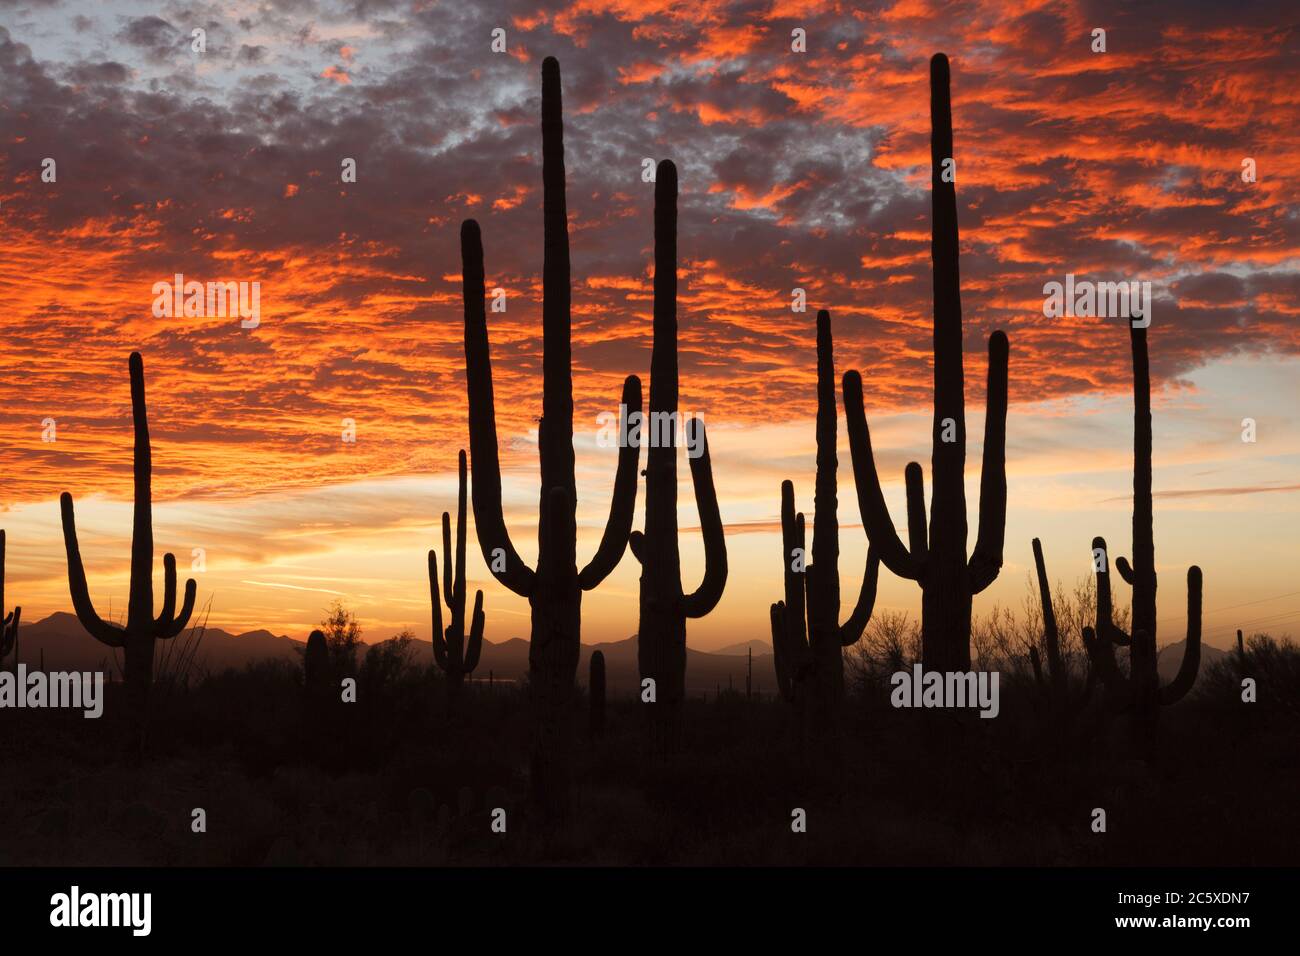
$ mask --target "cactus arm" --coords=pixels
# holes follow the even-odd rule
[[[781,514],[784,597],[782,611],[785,622],[785,635],[793,643],[806,644],[805,592],[803,576],[792,568],[793,553],[797,549],[803,549],[805,540],[803,516],[795,511],[793,483],[788,480],[781,482]],[[806,563],[806,551],[803,557]]]
[[[78,543],[72,497],[65,491],[60,498],[62,523],[68,566],[70,592],[75,612],[82,625],[95,639],[108,646],[119,648],[125,646],[125,630],[100,618],[96,612],[89,595],[86,577]]]
[[[1159,690],[1159,701],[1161,705],[1170,705],[1182,700],[1193,687],[1198,673],[1201,653],[1202,595],[1202,572],[1198,566],[1191,566],[1187,574],[1188,606],[1187,636],[1183,657],[1174,680]]]
[[[17,665],[17,642],[22,608],[17,605],[11,613],[6,616],[4,627],[4,639],[6,646],[5,654],[11,650],[15,652],[14,664]]]
[[[174,618],[176,595],[176,570],[174,554],[166,553],[163,560],[164,568],[164,597],[162,611],[155,620],[155,628],[162,630],[170,626]]]
[[[1135,583],[1135,575],[1133,570],[1127,559],[1123,556],[1117,556],[1115,564],[1117,570],[1124,581],[1131,586]]]
[[[977,541],[969,563],[972,593],[977,595],[996,579],[1003,562],[1007,499],[1005,456],[1008,391],[1008,339],[1002,331],[995,331],[988,341],[989,359],[985,424]]]
[[[453,584],[453,570],[455,566],[452,558],[451,543],[450,514],[444,511],[441,518],[443,558],[442,575],[442,592],[448,607],[452,613],[454,628],[455,618],[455,592]]]
[[[864,410],[861,377],[857,371],[848,371],[843,379],[845,414],[860,512],[870,542],[877,548],[881,562],[897,576],[914,580],[920,576],[920,561],[913,558],[898,536],[885,503],[872,453],[869,431]]]
[[[842,646],[849,646],[856,643],[861,637],[872,615],[876,598],[880,563],[874,545],[869,545],[864,576],[858,599],[850,618],[839,629],[839,638]]]
[[[632,531],[629,536],[628,547],[634,557],[639,563],[643,563],[643,556],[644,536],[642,532],[638,531]]]
[[[442,606],[442,597],[439,591],[437,558],[435,550],[431,549],[428,552],[428,569],[432,608],[432,645],[436,662],[439,667],[445,670],[447,666],[446,644],[443,629]]]
[[[167,624],[156,626],[154,636],[159,639],[170,639],[175,637],[185,630],[191,616],[196,598],[196,582],[192,579],[187,579],[184,596],[180,613]]]
[[[928,550],[927,520],[925,511],[923,475],[921,467],[917,462],[911,462],[905,468],[905,482],[907,505],[909,546],[910,552],[914,560],[923,560]]]
[[[483,594],[482,590],[477,590],[472,614],[470,630],[463,665],[463,673],[470,674],[477,668],[480,657],[484,627]]]
[[[1102,638],[1117,646],[1131,646],[1131,638],[1114,624],[1109,569],[1109,559],[1105,538],[1095,537],[1092,543],[1094,558],[1099,549],[1102,555],[1102,567],[1096,570],[1097,632]]]
[[[638,443],[626,442],[620,447],[610,510],[604,533],[596,554],[578,576],[579,586],[584,590],[592,590],[612,572],[621,559],[632,532],[631,527],[634,521],[638,480],[639,448]],[[622,396],[622,403],[628,415],[642,412],[642,387],[639,377],[632,375],[625,380]]]
[[[535,574],[522,560],[512,543],[504,519],[490,355],[486,323],[483,253],[480,231],[476,221],[468,220],[462,224],[461,235],[466,367],[471,455],[474,463],[473,506],[477,535],[484,558],[491,572],[501,583],[515,593],[527,598],[532,592]],[[493,552],[501,548],[505,559],[504,570],[498,570]]]
[[[712,472],[705,428],[702,419],[692,418],[686,424],[689,448],[698,437],[701,454],[689,460],[705,548],[705,573],[699,588],[691,594],[684,596],[682,608],[686,618],[697,618],[705,616],[717,605],[723,593],[728,573],[726,544]]]
[[[1029,649],[1029,659],[1036,684],[1041,688],[1044,684],[1043,675],[1041,665],[1041,659],[1037,647],[1031,646]]]

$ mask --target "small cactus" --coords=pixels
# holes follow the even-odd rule
[[[327,691],[330,683],[331,662],[326,638],[322,630],[313,630],[309,636],[303,658],[304,686],[310,695],[318,695],[323,691]]]
[[[155,641],[174,638],[185,629],[192,612],[196,594],[195,580],[187,579],[182,607],[176,612],[176,562],[171,552],[164,555],[164,595],[162,611],[155,619],[153,612],[154,591],[152,578],[153,542],[151,487],[151,455],[142,357],[135,351],[129,357],[130,386],[134,427],[134,509],[129,600],[125,627],[100,618],[91,602],[77,537],[72,495],[64,491],[60,499],[71,596],[77,618],[93,638],[108,646],[125,650],[124,676],[137,716],[142,716],[152,682]]]
[[[460,695],[464,680],[478,666],[484,629],[483,592],[479,589],[476,594],[467,643],[465,630],[466,579],[465,574],[466,555],[467,465],[465,451],[459,453],[459,483],[455,562],[451,552],[450,515],[445,511],[442,516],[443,546],[443,596],[439,592],[437,556],[434,550],[428,551],[428,569],[432,602],[433,648],[436,664],[446,674],[450,696],[454,699]],[[441,604],[444,597],[451,612],[451,623],[443,630]]]
[[[3,622],[0,626],[0,663],[12,652],[14,656],[13,665],[16,671],[18,660],[18,635],[21,612],[21,607],[15,606],[14,610],[5,615]],[[0,614],[3,614],[4,602],[5,555],[6,538],[4,530],[0,530]]]
[[[1042,643],[1047,655],[1048,675],[1044,678],[1038,646],[1030,646],[1029,656],[1036,683],[1040,689],[1047,691],[1060,716],[1067,718],[1082,709],[1091,697],[1095,684],[1095,670],[1089,667],[1086,683],[1082,694],[1075,699],[1069,696],[1068,671],[1060,649],[1059,630],[1051,594],[1041,543],[1038,538],[1033,538],[1032,544],[1043,619],[1043,632]]]
[[[1134,457],[1133,564],[1118,556],[1115,566],[1122,578],[1133,587],[1132,634],[1125,634],[1113,621],[1108,545],[1100,536],[1092,541],[1096,575],[1096,628],[1084,628],[1085,646],[1114,707],[1131,712],[1148,751],[1154,746],[1158,707],[1179,702],[1191,689],[1197,677],[1201,653],[1202,571],[1193,565],[1187,571],[1187,632],[1183,658],[1173,682],[1161,687],[1157,666],[1156,620],[1156,583],[1152,494],[1152,425],[1147,329],[1128,322],[1134,371]],[[1114,647],[1129,647],[1130,656],[1129,675],[1122,675],[1114,659]]]
[[[806,564],[804,516],[795,512],[793,483],[786,479],[781,486],[784,599],[771,607],[774,658],[781,695],[800,709],[813,705],[812,721],[819,735],[833,733],[844,692],[842,647],[854,645],[861,637],[874,609],[880,564],[874,545],[869,545],[863,579],[854,610],[846,621],[840,623],[839,537],[837,487],[837,423],[833,345],[829,311],[819,311],[816,324],[818,387],[816,426],[817,459],[814,502],[814,526],[811,562]]]

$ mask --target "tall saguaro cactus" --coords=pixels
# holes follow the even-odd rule
[[[1114,623],[1107,545],[1101,536],[1092,540],[1097,594],[1096,630],[1085,631],[1090,658],[1110,696],[1137,718],[1138,730],[1148,744],[1152,743],[1159,706],[1177,703],[1193,688],[1199,668],[1201,647],[1202,573],[1198,566],[1190,566],[1187,573],[1187,628],[1185,649],[1178,673],[1170,684],[1161,687],[1157,668],[1156,617],[1156,586],[1152,492],[1152,425],[1147,329],[1129,323],[1134,375],[1134,429],[1133,562],[1117,556],[1116,567],[1122,579],[1133,587],[1131,634],[1126,634]],[[1128,677],[1121,674],[1113,658],[1115,646],[1129,646],[1130,664]]]
[[[654,680],[655,698],[649,708],[656,744],[668,751],[675,746],[685,694],[686,648],[686,619],[706,616],[719,602],[727,579],[727,555],[703,421],[695,417],[686,423],[687,449],[699,451],[689,459],[705,547],[705,570],[699,589],[689,594],[683,593],[678,536],[677,509],[679,375],[677,341],[677,169],[670,160],[658,163],[655,187],[655,258],[652,359],[647,430],[652,437],[647,454],[644,531],[630,534],[630,549],[641,564],[638,654],[641,678]]]
[[[452,617],[449,625],[444,631],[441,606],[444,596],[439,593],[437,554],[432,548],[428,553],[428,568],[432,603],[433,649],[436,665],[446,673],[450,697],[460,696],[465,677],[471,674],[479,663],[484,625],[483,594],[480,589],[476,593],[467,644],[465,628],[466,584],[465,568],[466,557],[467,495],[467,465],[465,452],[461,450],[458,457],[458,502],[455,561],[451,551],[450,515],[445,511],[442,516],[444,593]]]
[[[572,747],[571,710],[580,644],[581,594],[596,587],[616,567],[627,545],[635,510],[639,446],[629,441],[620,449],[610,512],[602,540],[592,561],[579,573],[576,567],[576,487],[574,470],[571,347],[570,274],[559,64],[550,56],[542,64],[543,199],[545,233],[543,275],[543,415],[538,428],[541,483],[538,528],[539,554],[536,570],[525,565],[512,544],[504,520],[485,301],[483,253],[479,225],[468,219],[461,229],[466,363],[470,440],[473,475],[472,501],[479,543],[490,572],[509,589],[529,600],[531,609],[530,690],[536,714],[532,782],[534,799],[547,810],[563,812],[567,800],[569,755]],[[629,416],[641,410],[641,383],[635,375],[626,378],[621,401]]]
[[[64,491],[60,500],[71,596],[77,618],[93,638],[110,647],[124,649],[124,678],[138,714],[142,713],[152,681],[155,640],[173,638],[184,630],[192,612],[196,594],[195,580],[187,579],[182,607],[176,612],[176,562],[171,552],[164,555],[164,595],[161,613],[155,618],[152,574],[153,542],[151,498],[151,448],[149,436],[142,357],[135,351],[129,357],[129,367],[134,429],[134,510],[128,607],[125,627],[99,618],[91,601],[77,538],[72,495]]]
[[[795,512],[793,483],[783,481],[781,510],[785,599],[771,606],[774,656],[781,693],[801,707],[813,705],[815,724],[822,733],[832,726],[835,711],[844,692],[842,648],[859,641],[874,609],[880,563],[874,546],[869,546],[863,581],[854,610],[843,624],[839,623],[840,601],[837,478],[837,421],[833,344],[829,311],[820,310],[817,317],[817,404],[816,427],[817,458],[811,564],[804,550],[804,518]]]
[[[15,606],[14,610],[4,616],[3,622],[0,626],[0,663],[12,652],[14,656],[13,664],[16,671],[18,663],[17,651],[18,647],[17,639],[21,615],[21,607]],[[6,538],[4,530],[0,530],[0,614],[4,614],[4,587]]]
[[[1002,566],[1006,510],[1005,437],[1009,341],[1003,332],[995,330],[988,342],[989,357],[978,535],[973,553],[967,558],[967,512],[964,481],[966,446],[962,325],[959,280],[955,176],[944,176],[953,152],[948,60],[942,53],[931,59],[932,249],[934,313],[934,405],[931,474],[933,485],[928,533],[921,467],[913,461],[905,469],[909,545],[902,544],[884,501],[863,406],[862,381],[857,370],[846,373],[843,384],[845,408],[860,509],[869,539],[887,568],[900,577],[917,581],[922,590],[922,653],[924,668],[942,671],[969,671],[972,598],[994,582]]]

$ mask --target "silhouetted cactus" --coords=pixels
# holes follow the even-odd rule
[[[309,636],[304,653],[303,661],[304,675],[304,685],[309,694],[318,694],[328,689],[331,681],[331,663],[327,639],[321,630],[313,630]]]
[[[1089,666],[1085,687],[1078,698],[1070,698],[1068,669],[1060,649],[1060,637],[1040,540],[1034,537],[1032,544],[1043,619],[1043,633],[1042,642],[1047,655],[1048,675],[1044,680],[1041,658],[1037,646],[1030,646],[1029,656],[1036,683],[1040,688],[1048,690],[1060,717],[1068,718],[1083,707],[1091,697],[1095,684],[1095,670]]]
[[[187,579],[181,612],[176,613],[176,562],[171,552],[164,555],[164,595],[162,611],[155,619],[153,612],[154,595],[152,578],[153,540],[151,500],[151,447],[149,438],[142,357],[135,351],[128,358],[134,428],[134,509],[129,596],[126,625],[122,626],[99,618],[91,600],[78,544],[72,495],[64,491],[60,500],[71,597],[77,617],[85,629],[100,643],[125,651],[124,678],[138,715],[142,714],[152,681],[155,640],[173,638],[184,630],[192,612],[196,593],[195,580]]]
[[[557,61],[549,56],[542,64],[543,201],[545,230],[543,277],[543,414],[538,426],[541,487],[538,528],[539,554],[536,571],[526,566],[512,544],[504,521],[485,301],[483,253],[478,223],[468,219],[461,229],[467,389],[473,477],[472,500],[478,539],[488,568],[505,587],[530,600],[531,618],[529,687],[536,714],[531,784],[534,800],[553,813],[566,810],[571,739],[570,713],[580,646],[581,594],[596,587],[617,565],[627,545],[635,510],[639,446],[630,442],[620,449],[610,514],[597,554],[580,573],[576,567],[576,490],[574,470],[569,247],[565,191],[560,73]],[[629,415],[641,410],[641,383],[636,376],[626,378],[621,400]]]
[[[653,343],[648,415],[642,434],[651,436],[647,453],[644,532],[631,532],[630,549],[641,564],[638,642],[640,676],[654,680],[655,696],[649,712],[656,747],[668,752],[676,747],[685,692],[686,650],[686,619],[704,617],[719,603],[727,577],[727,555],[703,421],[694,417],[685,424],[688,448],[699,447],[700,454],[689,459],[705,549],[705,569],[700,587],[690,595],[683,592],[678,541],[677,504],[678,451],[676,426],[679,404],[679,381],[677,335],[677,171],[671,160],[658,163],[655,186]]]
[[[816,431],[817,455],[814,506],[814,531],[811,557],[804,550],[804,515],[795,513],[793,484],[788,480],[781,483],[781,510],[785,599],[772,606],[774,658],[781,695],[795,704],[814,707],[813,722],[819,734],[831,730],[844,689],[842,648],[859,641],[874,609],[880,564],[874,546],[869,546],[863,580],[854,610],[844,624],[839,624],[840,606],[837,476],[837,421],[833,348],[829,311],[821,310],[817,317],[817,402]]]
[[[902,544],[884,501],[864,411],[861,378],[857,370],[846,373],[843,384],[845,409],[860,510],[869,539],[885,566],[896,575],[917,581],[922,590],[922,659],[926,670],[969,671],[972,598],[994,582],[1002,566],[1006,508],[1005,445],[1009,341],[1003,332],[995,331],[990,338],[978,535],[974,551],[967,561],[967,514],[964,479],[966,448],[962,328],[958,260],[958,231],[954,182],[943,179],[944,161],[953,156],[948,59],[941,53],[931,59],[932,254],[934,309],[934,402],[932,460],[932,495],[928,539],[921,467],[913,461],[905,468],[909,545]]]
[[[605,725],[606,689],[606,672],[605,659],[602,651],[597,650],[592,653],[589,665],[589,733],[592,739],[603,738]]]
[[[458,457],[458,502],[455,561],[451,552],[450,515],[445,511],[442,516],[443,548],[444,561],[443,571],[445,598],[451,614],[451,622],[444,632],[441,608],[443,597],[439,592],[437,557],[435,550],[428,551],[428,568],[432,603],[433,649],[436,665],[446,673],[450,697],[459,697],[465,677],[471,675],[479,662],[484,626],[483,591],[476,591],[467,644],[465,630],[466,581],[465,573],[466,555],[467,498],[466,493],[467,468],[465,451],[461,450]]]
[[[1109,573],[1109,557],[1105,540],[1099,536],[1093,540],[1097,598],[1096,629],[1085,629],[1085,641],[1092,663],[1114,704],[1134,714],[1139,730],[1148,745],[1152,744],[1158,707],[1179,702],[1193,687],[1199,667],[1201,643],[1202,571],[1193,565],[1187,571],[1187,635],[1183,659],[1172,683],[1161,688],[1157,666],[1156,621],[1156,586],[1152,494],[1152,428],[1149,359],[1145,329],[1129,323],[1134,373],[1134,460],[1133,565],[1121,556],[1115,562],[1121,577],[1133,587],[1131,637],[1114,624]],[[1130,647],[1129,675],[1122,675],[1113,659],[1116,645]]]
[[[1236,632],[1237,650],[1238,656],[1237,661],[1239,669],[1242,675],[1246,677],[1249,663],[1242,630],[1238,629]],[[0,536],[0,547],[2,547],[3,540]],[[0,559],[2,559],[2,554],[0,554]],[[0,602],[0,607],[2,607],[2,602]]]
[[[21,607],[15,606],[14,610],[5,615],[3,622],[0,626],[0,663],[12,652],[14,656],[13,665],[16,670],[18,662],[18,635],[21,613]],[[4,613],[5,556],[6,542],[5,531],[0,529],[0,614]]]

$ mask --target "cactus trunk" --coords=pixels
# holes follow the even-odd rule
[[[485,301],[483,251],[478,223],[466,220],[461,229],[467,387],[473,482],[472,501],[479,544],[490,571],[504,586],[529,599],[531,610],[529,681],[535,720],[531,783],[533,799],[544,811],[559,814],[567,810],[569,761],[572,744],[571,714],[580,644],[581,593],[597,586],[616,566],[626,546],[634,514],[639,447],[631,443],[620,449],[610,514],[595,557],[579,574],[576,568],[576,487],[574,471],[570,319],[570,281],[559,65],[550,56],[542,64],[543,204],[544,208],[543,321],[543,415],[538,427],[541,480],[538,527],[539,555],[536,570],[525,565],[512,544],[504,521]],[[630,412],[640,413],[641,382],[630,375],[623,386],[622,403]]]
[[[638,658],[641,678],[654,680],[655,695],[649,711],[654,747],[665,753],[675,749],[680,735],[681,713],[685,697],[686,619],[707,615],[721,597],[727,574],[726,551],[703,423],[697,418],[687,424],[688,447],[701,450],[690,462],[705,544],[705,573],[700,589],[691,595],[683,594],[678,536],[677,508],[679,380],[677,342],[677,170],[671,161],[658,163],[655,190],[655,258],[652,359],[648,417],[642,428],[648,439],[644,533],[633,533],[630,543],[634,555],[641,563],[638,639]]]

